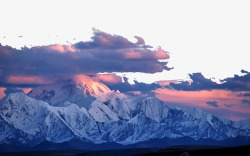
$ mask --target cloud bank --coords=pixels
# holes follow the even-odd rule
[[[159,61],[169,59],[169,54],[159,47],[157,50],[150,50],[151,46],[146,45],[143,39],[137,36],[135,37],[138,41],[134,43],[123,37],[118,35],[113,35],[94,29],[94,33],[91,41],[79,42],[72,45],[60,45],[58,44],[46,46],[40,46],[29,48],[25,47],[19,50],[8,46],[4,46],[0,45],[0,78],[1,76],[0,84],[1,86],[13,84],[13,79],[26,81],[29,77],[30,80],[35,79],[37,84],[42,84],[47,82],[46,78],[50,77],[50,80],[56,79],[56,77],[69,76],[80,74],[96,74],[102,72],[137,72],[152,73],[161,72],[164,70],[170,70],[171,68],[167,67],[167,62]],[[20,81],[19,85],[22,85]]]
[[[193,91],[210,90],[217,89],[235,91],[250,91],[250,73],[244,70],[240,71],[246,75],[241,76],[237,75],[234,75],[234,77],[230,77],[223,80],[221,81],[224,83],[220,84],[214,82],[210,79],[205,78],[201,73],[197,73],[189,74],[190,77],[192,81],[191,85],[188,81],[186,81],[179,83],[171,83],[167,86],[166,87],[171,89],[187,91]],[[250,94],[246,94],[242,96],[247,96]]]

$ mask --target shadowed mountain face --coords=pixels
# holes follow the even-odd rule
[[[180,144],[201,143],[207,143],[203,140],[208,140],[213,144],[222,142],[225,140],[232,140],[240,137],[248,144],[248,139],[250,135],[249,122],[245,121],[235,122],[215,116],[197,109],[183,110],[170,107],[155,97],[144,95],[131,96],[119,92],[111,91],[108,87],[101,83],[88,80],[79,82],[69,81],[60,82],[54,85],[41,86],[34,89],[27,95],[23,93],[12,93],[2,99],[0,106],[0,144],[28,147],[33,147],[44,142],[59,143],[71,142],[72,140],[76,140],[82,143],[95,144],[118,144],[118,147],[140,144],[149,144],[151,142],[152,146],[159,146]],[[106,149],[112,148],[112,146],[107,146]],[[181,141],[182,138],[189,138]],[[152,143],[156,138],[155,144]]]

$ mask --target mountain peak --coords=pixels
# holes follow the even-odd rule
[[[112,92],[107,86],[99,82],[94,81],[89,78],[85,78],[79,79],[71,79],[63,81],[59,81],[58,83],[49,85],[39,86],[31,90],[28,94],[30,97],[47,102],[51,105],[55,106],[59,106],[65,102],[66,101],[68,101],[72,103],[81,104],[88,103],[92,101],[96,98],[102,97],[107,94]]]

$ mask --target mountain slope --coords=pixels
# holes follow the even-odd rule
[[[33,144],[38,144],[45,141],[60,143],[76,139],[83,142],[96,143],[107,143],[112,142],[126,145],[156,139],[170,138],[174,140],[179,138],[188,137],[196,140],[205,139],[215,140],[219,141],[239,137],[250,137],[250,131],[245,121],[239,122],[235,122],[217,117],[211,114],[202,111],[198,109],[184,110],[169,107],[164,103],[155,97],[146,95],[130,96],[109,90],[106,86],[98,82],[78,83],[70,81],[57,84],[39,87],[34,89],[27,95],[23,93],[14,93],[10,94],[1,100],[0,109],[0,143]]]

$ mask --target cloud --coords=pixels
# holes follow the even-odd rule
[[[250,93],[240,93],[240,94],[236,96],[240,97],[246,97],[250,96]]]
[[[250,100],[244,99],[240,102],[243,104],[247,104],[246,105],[250,106]]]
[[[157,81],[156,83],[163,87],[166,86],[167,86],[171,83],[175,83],[175,84],[179,82],[176,80],[163,80],[161,81]]]
[[[37,76],[9,76],[6,82],[12,84],[49,84],[53,82],[45,79],[45,78]]]
[[[40,85],[49,84],[55,83],[55,82],[60,80],[63,78],[59,76],[50,76],[52,75],[45,76],[47,75],[39,76],[31,76],[27,75],[13,76],[11,75],[4,78],[3,76],[1,80],[0,78],[0,87],[9,87],[28,88],[32,88],[36,87]]]
[[[232,105],[234,104],[224,104],[224,106],[229,108],[234,106]]]
[[[218,102],[216,101],[209,101],[205,103],[207,104],[214,107],[219,107],[218,104]]]
[[[179,83],[171,83],[166,87],[173,88],[176,90],[192,91],[209,90],[216,88],[218,84],[214,82],[209,79],[207,79],[200,73],[192,73],[194,74],[189,74],[189,76],[192,81],[191,85],[190,82],[186,81]]]
[[[249,72],[245,70],[242,69],[241,71],[242,73],[246,73],[249,74]]]
[[[109,84],[115,84],[122,83],[122,77],[118,76],[115,74],[98,74],[92,78],[96,81],[97,81]]]
[[[46,51],[53,51],[62,53],[71,52],[75,52],[76,50],[75,48],[70,45],[64,45],[57,44],[48,46],[36,47],[42,49]]]
[[[136,36],[134,37],[138,40],[137,43],[130,42],[129,40],[121,36],[117,35],[112,35],[101,31],[96,29],[93,29],[94,35],[95,36],[91,37],[92,41],[88,41],[86,42],[82,41],[77,43],[73,45],[76,49],[119,49],[138,48],[148,48],[152,47],[150,46],[145,45],[145,42],[143,38]]]
[[[112,90],[118,90],[121,92],[131,93],[134,94],[134,93],[139,94],[144,93],[151,94],[155,94],[150,92],[158,88],[162,88],[161,87],[158,83],[147,84],[142,82],[134,81],[134,84],[130,84],[127,77],[121,77],[115,74],[97,74],[95,75],[77,75],[72,78],[77,82],[79,81],[80,82],[87,80],[96,81],[103,83],[109,88]]]
[[[221,84],[221,88],[234,91],[250,91],[250,73],[244,70],[242,70],[240,71],[246,75],[241,76],[237,75],[233,75],[235,76],[231,78],[227,78],[223,80],[226,83]]]
[[[20,89],[13,87],[14,88],[10,87],[8,88],[6,88],[4,92],[6,95],[11,93],[20,92],[24,92],[22,91],[24,90]]]
[[[145,45],[145,43],[144,39],[138,36],[136,36],[134,37],[138,40],[136,44],[139,45]]]
[[[192,91],[209,90],[218,89],[236,91],[250,91],[250,73],[243,70],[241,72],[246,74],[242,76],[236,75],[234,75],[234,77],[224,79],[222,84],[217,84],[219,83],[214,82],[210,79],[205,78],[201,73],[197,73],[189,74],[190,77],[192,81],[191,84],[187,81],[186,81],[179,83],[171,83],[167,86],[165,87],[170,88],[177,90]]]
[[[142,82],[134,81],[134,84],[130,84],[128,81],[128,78],[124,77],[123,76],[124,82],[114,84],[106,83],[106,84],[110,89],[114,90],[118,90],[122,92],[141,91],[140,92],[146,93],[150,93],[151,91],[161,87],[160,85],[156,83],[148,84]]]
[[[2,99],[5,95],[4,90],[5,92],[6,88],[0,87],[0,99]]]
[[[71,76],[81,74],[94,74],[106,72],[137,72],[152,73],[161,72],[164,70],[170,70],[171,68],[167,67],[167,62],[162,60],[169,59],[169,53],[160,48],[152,50],[147,46],[142,38],[136,37],[138,41],[136,44],[121,36],[117,35],[112,35],[98,30],[94,30],[94,34],[91,41],[79,42],[73,45],[60,45],[58,44],[46,46],[40,46],[29,48],[25,47],[19,50],[8,46],[2,46],[0,43],[0,86],[12,85],[8,83],[16,77],[23,77],[18,80],[24,81],[24,77],[36,77],[37,83],[41,83],[45,77],[50,77],[53,79],[56,77]]]
[[[172,89],[162,88],[158,89],[154,91],[156,93],[156,97],[165,102],[169,105],[173,105],[174,107],[187,108],[198,108],[211,113],[216,114],[223,117],[234,120],[242,120],[250,118],[250,110],[247,105],[240,104],[243,99],[244,98],[236,96],[242,92],[235,91],[223,90],[215,90],[207,91],[209,90],[193,91],[180,91]],[[213,101],[217,102],[218,107],[214,107],[207,104],[206,102],[210,102]],[[223,104],[227,104],[230,106],[228,107],[227,107]]]
[[[250,96],[250,93],[246,93],[241,96]]]

